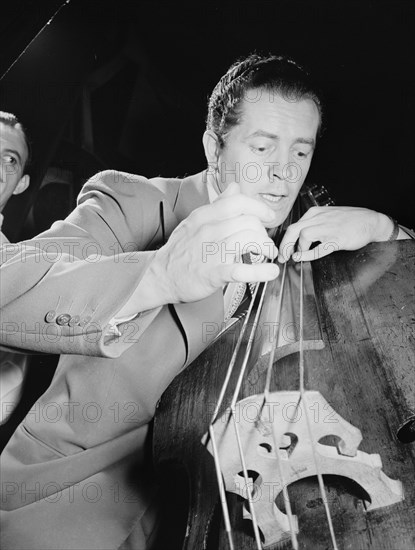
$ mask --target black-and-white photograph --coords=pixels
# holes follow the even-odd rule
[[[415,154],[415,3],[409,0],[241,0],[194,2],[159,0],[14,0],[1,10],[0,78],[0,549],[5,550],[411,550],[415,549]]]

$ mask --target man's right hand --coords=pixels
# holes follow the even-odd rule
[[[241,255],[250,251],[261,254],[273,260],[279,253],[264,227],[273,219],[274,214],[268,206],[255,199],[242,195],[238,184],[232,183],[214,203],[196,209],[174,230],[166,244],[157,251],[139,286],[154,295],[155,305],[170,303],[191,302],[205,298],[229,282],[255,282],[272,280],[278,276],[279,270],[277,265],[270,263],[252,265],[242,263]]]

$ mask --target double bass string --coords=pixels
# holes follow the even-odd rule
[[[214,423],[218,417],[220,408],[221,408],[230,379],[243,339],[245,333],[251,316],[253,306],[256,296],[258,290],[258,286],[257,286],[251,299],[243,325],[234,350],[227,371],[218,399],[216,406],[211,419],[210,426]]]
[[[251,298],[247,314],[231,359],[209,427],[209,433],[212,444],[212,448],[225,528],[229,544],[230,550],[234,550],[232,531],[224,484],[221,472],[220,458],[212,424],[217,420],[238,354],[248,324],[259,287],[257,284]],[[259,303],[249,338],[243,361],[231,403],[229,421],[232,419],[245,481],[246,491],[257,548],[262,550],[260,535],[251,493],[249,489],[250,481],[247,470],[239,431],[235,416],[236,405],[258,324],[259,317],[262,311],[268,283],[264,283]],[[287,488],[283,482],[283,492],[289,523],[292,543],[294,550],[298,550],[298,543],[294,527],[294,523]],[[286,264],[284,267],[282,281],[279,296],[279,303],[276,315],[279,329],[281,309],[282,296],[286,278]],[[271,373],[275,350],[274,346],[271,353],[272,357],[267,374],[266,390],[264,394],[264,403],[266,402],[269,392]],[[280,444],[275,441],[275,434],[273,433],[277,461],[282,480],[282,471],[279,453]]]
[[[221,472],[221,468],[219,455],[214,433],[213,425],[217,418],[222,404],[239,351],[240,347],[250,319],[254,302],[258,291],[259,285],[257,285],[250,301],[248,311],[230,362],[227,371],[226,375],[209,427],[209,433],[212,445],[216,474],[218,483],[223,516],[230,549],[234,550],[232,531],[229,515],[229,511],[226,498],[225,489]],[[247,491],[250,501],[250,506],[253,512],[254,531],[257,543],[258,549],[261,550],[260,536],[252,504],[252,498]],[[234,408],[231,406],[231,415],[235,426]],[[245,467],[244,476],[246,472],[245,482],[248,487],[248,479]],[[265,293],[265,287],[261,298],[261,302]],[[257,327],[254,322],[253,331]]]
[[[276,341],[270,352],[264,391],[264,397],[259,417],[261,415],[266,403],[269,401],[269,393],[276,348],[278,347],[281,328],[281,319],[282,299],[286,283],[287,263],[284,264],[284,265],[280,290],[279,292],[277,308],[275,318],[275,326],[278,327]],[[289,525],[292,545],[294,550],[298,550],[299,547],[295,529],[290,499],[289,496],[287,486],[284,479],[279,450],[281,445],[281,441],[277,441],[275,431],[272,429],[272,434],[277,464],[278,474],[282,484],[282,490],[285,507],[287,514]]]
[[[324,506],[332,542],[334,550],[338,550],[338,548],[333,526],[332,519],[328,502],[327,495],[324,484],[323,478],[318,465],[317,454],[310,419],[307,408],[304,380],[304,350],[303,346],[304,322],[304,275],[303,262],[301,262],[300,267],[300,328],[299,351],[300,392],[300,401],[302,401],[304,405],[304,410],[310,441],[313,459],[318,481],[320,493]]]
[[[284,265],[281,284],[275,318],[274,326],[278,327],[276,341],[276,345],[272,347],[272,348],[269,354],[269,358],[266,379],[264,391],[264,400],[263,405],[269,400],[269,396],[271,379],[272,372],[275,356],[276,349],[278,346],[281,328],[281,318],[282,300],[283,292],[286,282],[287,264],[285,263]]]
[[[299,334],[299,361],[300,395],[293,418],[296,418],[298,408],[302,402],[304,403],[306,420],[311,444],[311,449],[318,480],[320,493],[324,504],[327,519],[331,538],[334,550],[338,550],[330,511],[326,492],[322,476],[319,470],[315,445],[310,420],[307,409],[306,403],[307,399],[305,390],[304,345],[304,272],[303,264],[301,261],[300,266],[300,308],[299,315],[300,319]],[[281,286],[278,298],[278,302],[275,320],[276,327],[278,327],[276,345],[270,350],[264,394],[263,408],[269,399],[271,378],[274,362],[276,348],[279,344],[281,328],[281,318],[282,302],[284,290],[287,285],[287,264],[284,264]],[[274,431],[272,431],[276,453],[278,473],[283,486],[282,491],[290,529],[291,540],[294,550],[298,550],[298,544],[288,491],[284,481],[283,474],[279,452],[280,442],[276,442],[276,436]]]
[[[234,550],[234,546],[232,534],[232,529],[229,514],[229,510],[227,505],[226,494],[222,476],[219,456],[215,438],[213,430],[213,424],[210,424],[209,428],[209,432],[212,446],[215,468],[219,491],[223,517],[230,550]]]
[[[231,403],[229,421],[232,421],[233,425],[243,472],[246,490],[246,497],[248,501],[256,543],[258,550],[262,548],[257,520],[251,492],[248,488],[251,484],[248,474],[238,426],[235,416],[236,405],[244,377],[246,368],[255,336],[259,318],[263,308],[263,304],[266,293],[267,283],[262,290],[260,301],[256,313],[253,325],[250,332],[246,349]],[[220,458],[214,433],[213,425],[218,416],[237,356],[247,325],[252,313],[252,309],[259,287],[257,286],[253,295],[247,315],[230,362],[223,386],[209,427],[209,432],[212,443],[212,447],[224,521],[230,549],[234,549],[232,530],[226,498],[226,493],[221,472]],[[284,482],[282,489],[289,522],[292,543],[294,550],[298,550],[298,545],[288,492]],[[284,267],[278,305],[276,313],[276,325],[280,328],[281,305],[286,279],[286,264]],[[273,433],[276,457],[281,480],[283,480],[281,462],[279,454],[280,442],[275,441],[275,433]],[[269,394],[270,372],[267,372],[266,394],[264,393],[264,404]],[[270,361],[271,370],[275,353],[275,348],[273,348],[272,357]]]
[[[251,298],[247,314],[231,359],[209,427],[209,433],[212,444],[212,448],[224,522],[230,549],[234,550],[232,531],[224,484],[217,443],[215,437],[213,426],[218,417],[240,348],[247,327],[248,321],[251,317],[253,305],[260,285],[256,285],[255,290]],[[228,422],[232,421],[234,428],[246,489],[245,493],[248,501],[257,548],[261,550],[261,543],[258,525],[252,499],[253,493],[249,489],[251,482],[249,478],[239,431],[235,416],[237,402],[255,335],[267,288],[267,282],[263,287],[260,300],[248,341],[242,364],[233,394]],[[287,263],[284,266],[276,313],[276,324],[278,331],[276,345],[272,347],[269,358],[264,394],[263,404],[258,416],[261,416],[265,404],[269,399],[271,376],[275,355],[275,351],[278,346],[281,327],[281,317],[282,299],[286,283]],[[282,490],[289,523],[291,539],[294,550],[298,550],[298,543],[290,501],[287,488],[284,482],[279,450],[282,442],[276,442],[276,433],[272,431],[279,475],[282,483]]]
[[[233,425],[238,446],[238,450],[244,476],[246,491],[246,496],[248,500],[249,507],[256,543],[258,550],[262,549],[258,524],[255,511],[253,504],[252,494],[249,488],[250,484],[250,480],[248,476],[238,425],[235,416],[237,401],[239,395],[250,353],[254,340],[260,314],[261,313],[267,284],[265,284],[261,294],[260,301],[255,315],[253,324],[250,332],[246,349],[236,385],[234,390],[230,408],[230,413],[233,423]],[[258,285],[251,300],[251,304],[253,304],[258,290]]]
[[[255,510],[253,504],[252,494],[249,488],[250,482],[246,466],[238,425],[235,416],[235,412],[238,398],[244,377],[250,354],[258,325],[259,318],[261,313],[266,292],[267,284],[264,284],[257,310],[255,316],[252,328],[250,332],[246,350],[244,356],[237,383],[233,395],[230,407],[230,412],[232,419],[238,446],[239,455],[243,471],[246,490],[246,495],[248,500],[250,513],[255,536],[256,543],[259,550],[262,548],[258,525]],[[257,286],[252,297],[251,304],[254,302],[257,293],[258,285]]]

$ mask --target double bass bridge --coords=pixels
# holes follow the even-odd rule
[[[290,519],[276,506],[276,499],[283,487],[305,478],[318,475],[335,475],[347,478],[358,484],[368,496],[366,510],[372,510],[400,502],[404,497],[401,482],[390,478],[383,473],[380,454],[370,454],[358,450],[362,437],[360,430],[350,424],[335,411],[318,391],[307,391],[302,394],[298,391],[278,391],[270,393],[266,403],[263,395],[254,395],[239,401],[234,411],[227,409],[215,422],[213,428],[226,490],[247,499],[250,494],[259,528],[263,535],[263,548],[290,538]],[[256,472],[255,480],[251,477],[248,484],[241,471],[240,457],[235,450],[238,446],[235,424],[236,422],[248,472]],[[291,526],[298,534],[299,528],[297,518],[293,515]],[[335,438],[336,446],[323,444],[327,437]],[[251,518],[251,513],[244,508],[244,517]],[[207,448],[213,453],[210,441]]]

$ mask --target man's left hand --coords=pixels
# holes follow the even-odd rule
[[[393,230],[393,222],[388,216],[365,208],[353,207],[339,207],[335,206],[319,207],[315,206],[308,210],[299,221],[289,226],[280,244],[278,260],[284,264],[292,255],[294,261],[308,261],[320,258],[338,250],[356,250],[371,242],[388,240]],[[319,241],[319,245],[310,250],[311,244]]]

